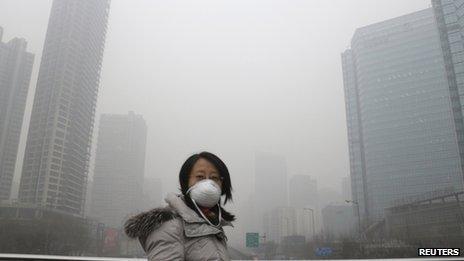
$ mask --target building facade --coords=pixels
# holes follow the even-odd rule
[[[109,7],[109,0],[54,0],[52,5],[39,73],[27,140],[19,193],[19,199],[23,202],[45,205],[74,214],[83,215],[84,211],[86,189],[96,102],[106,33]]]
[[[352,207],[348,205],[342,205],[332,204],[327,206],[322,209],[323,225],[323,234],[329,238],[336,239],[354,237],[357,233],[356,229],[356,225],[354,212]]]
[[[264,230],[264,234],[266,241],[271,241],[276,243],[280,243],[284,237],[289,236],[296,234],[296,226],[295,222],[296,218],[292,207],[278,207],[274,209],[265,213],[263,220]]]
[[[305,175],[295,175],[290,178],[289,183],[289,206],[300,208],[310,207],[313,208],[318,208],[318,198],[317,185],[317,181],[309,176]]]
[[[281,243],[286,237],[293,236],[301,236],[308,240],[310,240],[314,235],[314,216],[309,209],[289,207],[278,207],[266,212],[263,219],[265,241],[272,241],[276,243]]]
[[[303,235],[308,238],[309,234],[313,235],[320,227],[320,206],[318,190],[317,184],[317,180],[313,179],[307,175],[293,175],[289,181],[289,206],[298,209],[297,219],[302,220],[307,220],[306,217],[301,218],[301,214],[306,215],[306,211],[311,211],[311,219],[314,218],[314,223],[311,223],[310,231]]]
[[[447,72],[448,86],[450,94],[450,99],[454,121],[454,130],[456,133],[456,137],[460,154],[461,165],[461,169],[464,169],[464,123],[463,119],[464,111],[464,35],[464,1],[460,0],[432,0],[432,4],[439,33],[444,60],[445,67]]]
[[[2,41],[3,30],[0,26],[0,200],[9,200],[12,187],[18,148],[26,102],[30,81],[34,58],[33,54],[26,51],[27,43],[24,39],[19,38],[15,38],[7,42]]]
[[[402,240],[413,245],[421,245],[421,247],[434,247],[439,243],[443,245],[447,245],[464,246],[464,192],[445,193],[438,193],[434,196],[396,206],[386,209],[385,230],[388,237],[394,239]]]
[[[351,184],[350,177],[343,177],[341,181],[341,186],[342,196],[343,200],[351,200],[352,198]]]
[[[280,155],[276,155],[271,153],[260,152],[255,154],[255,183],[256,205],[263,211],[268,211],[276,207],[283,207],[288,205],[287,194],[287,170],[286,159]]]
[[[100,120],[92,193],[92,200],[90,210],[90,216],[110,227],[121,228],[125,218],[132,214],[142,209],[144,201],[143,196],[145,161],[145,153],[147,129],[144,118],[131,112],[126,115],[121,115],[103,114]]]
[[[265,218],[265,214],[278,207],[284,207],[288,206],[287,181],[287,166],[285,157],[267,152],[257,152],[255,155],[255,193],[254,191],[255,199],[254,203],[255,209],[255,216],[260,227],[260,232],[264,232],[263,219]]]
[[[433,8],[423,10],[357,29],[351,41],[351,48],[342,54],[343,73],[347,118],[352,194],[353,199],[359,206],[362,224],[367,224],[383,219],[385,208],[393,206],[406,199],[426,192],[448,188],[454,191],[462,191],[463,185],[462,154],[460,148],[462,119],[454,103],[453,84],[451,80],[455,78],[447,61],[447,54],[442,50],[441,29],[437,24]]]
[[[25,203],[11,202],[12,203],[0,204],[0,225],[2,228],[2,233],[0,233],[0,249],[1,253],[22,253],[42,255],[86,255],[97,256],[97,245],[101,245],[102,238],[98,234],[98,223],[93,220],[86,219],[80,216],[72,215],[62,211],[32,204]],[[28,241],[26,251],[23,243],[22,245],[17,243]],[[36,260],[41,259],[38,256]],[[34,258],[31,254],[31,259]]]

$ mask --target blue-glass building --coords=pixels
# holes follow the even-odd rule
[[[443,41],[448,32],[442,28],[448,25],[440,25],[440,17],[434,13],[444,4],[437,0],[434,7],[357,29],[351,41],[351,47],[342,54],[343,75],[346,105],[351,180],[353,200],[358,204],[363,226],[384,218],[384,209],[426,193],[441,191],[459,191],[463,189],[462,141],[464,137],[462,114],[457,88],[464,80],[459,80],[454,68],[458,67],[450,54],[463,49],[462,41],[455,45],[448,44],[449,51]]]

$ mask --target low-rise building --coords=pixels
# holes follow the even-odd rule
[[[434,247],[441,246],[464,246],[464,192],[458,192],[445,195],[428,198],[405,204],[400,205],[386,209],[386,217],[385,221],[386,231],[389,237],[399,239],[409,243],[417,245]]]

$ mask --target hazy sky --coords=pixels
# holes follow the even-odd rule
[[[97,111],[97,116],[101,113],[126,113],[130,110],[143,115],[148,126],[146,175],[163,178],[165,191],[176,190],[178,170],[185,158],[194,152],[209,150],[222,157],[230,169],[237,200],[246,199],[254,185],[254,151],[265,151],[286,156],[289,175],[307,174],[316,178],[321,186],[339,190],[341,177],[349,175],[346,126],[340,55],[348,46],[356,28],[432,6],[428,0],[338,0],[303,1],[239,0],[230,1],[210,0],[183,1],[172,0],[112,0]],[[36,54],[30,93],[31,98],[35,87],[51,4],[52,0],[0,0],[0,26],[4,27],[4,41],[16,37],[24,37],[28,42],[30,51]],[[26,118],[30,115],[30,104],[26,110]]]

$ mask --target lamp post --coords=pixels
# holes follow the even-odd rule
[[[345,200],[346,203],[350,203],[355,204],[357,208],[358,220],[358,225],[359,235],[360,245],[361,255],[364,256],[364,247],[363,247],[361,242],[362,240],[361,223],[360,213],[359,204],[357,201],[349,200]]]
[[[304,208],[306,210],[310,210],[312,215],[312,237],[314,240],[315,234],[315,228],[314,213],[314,209],[308,207]]]
[[[350,203],[355,204],[357,208],[358,224],[358,231],[360,239],[362,237],[361,228],[361,221],[360,214],[359,203],[357,201],[349,200],[345,200],[346,203]]]

